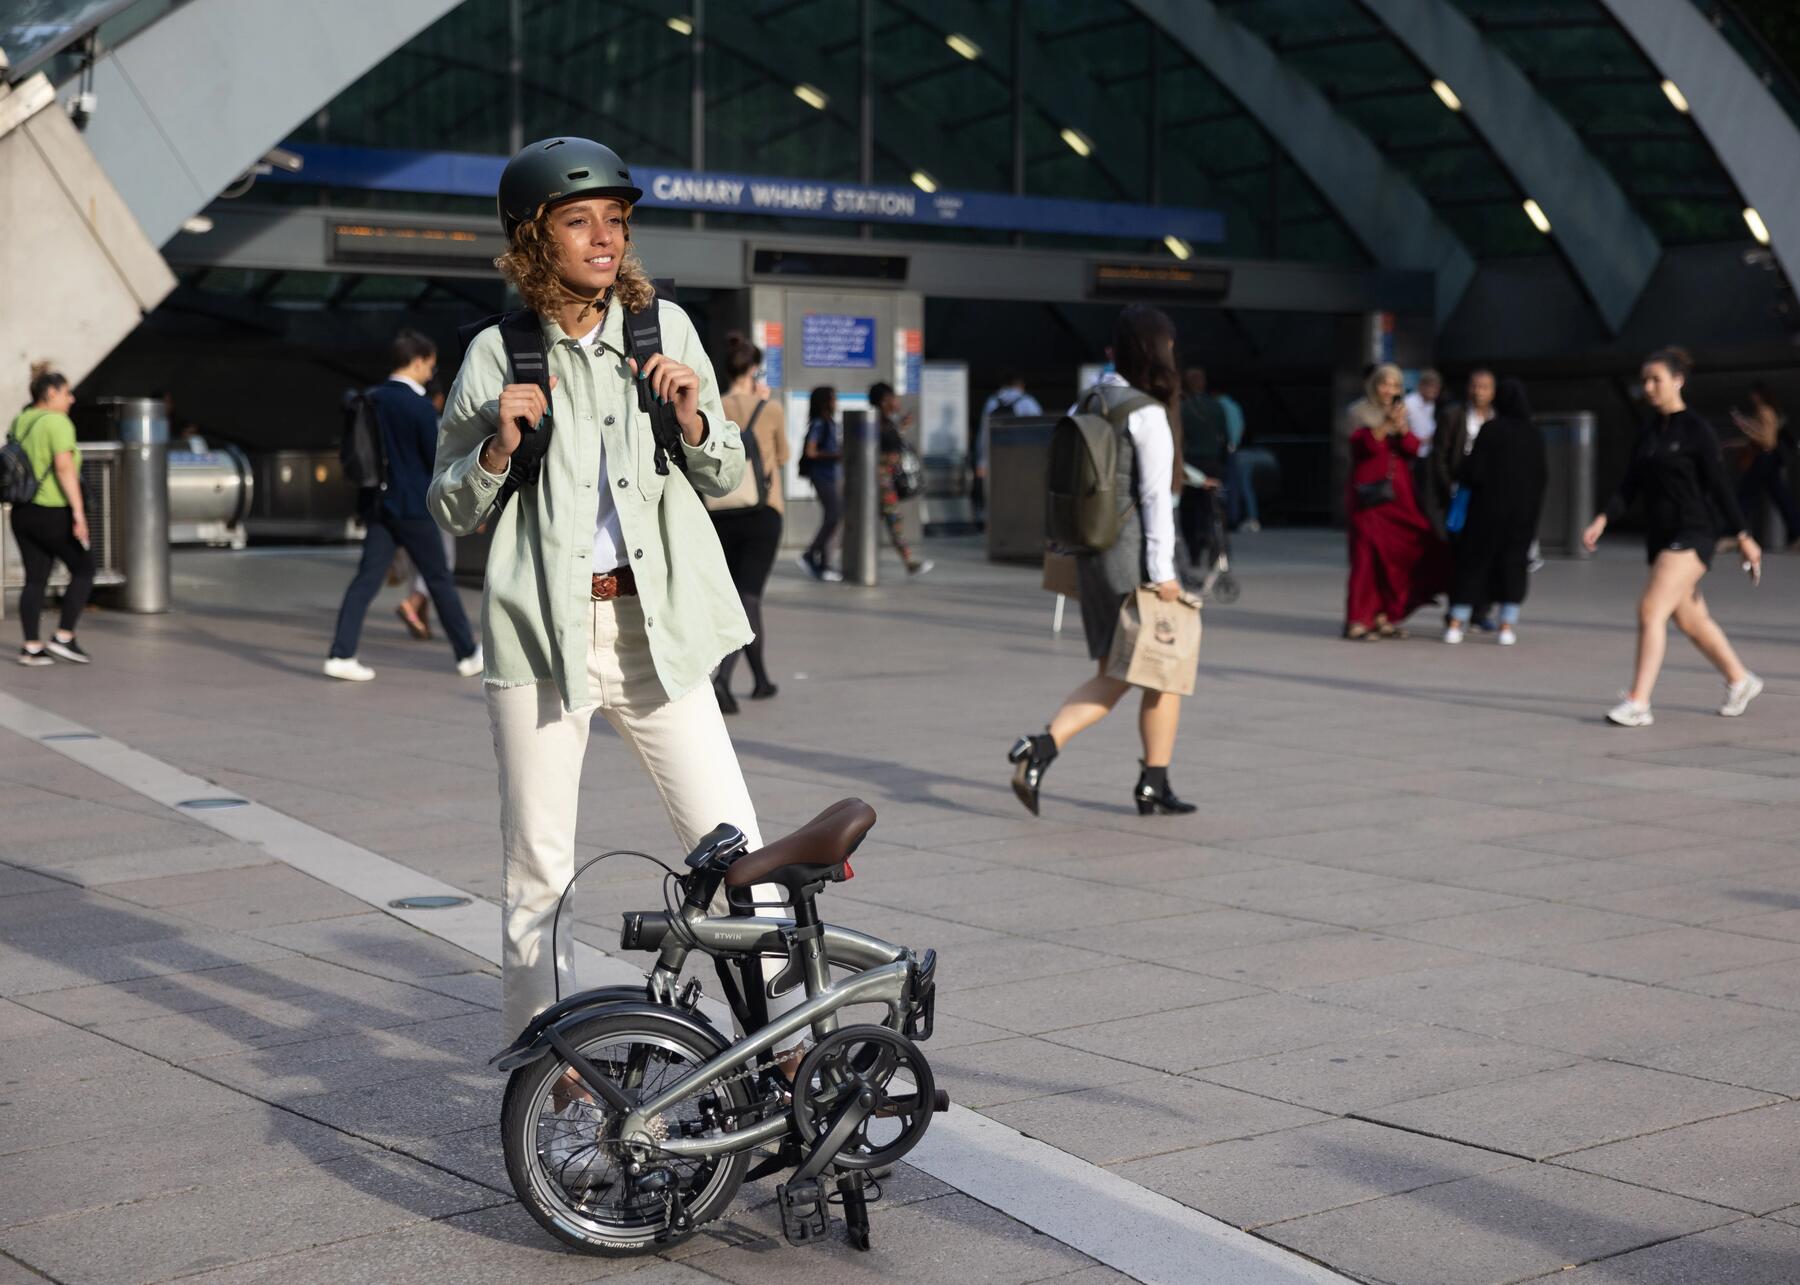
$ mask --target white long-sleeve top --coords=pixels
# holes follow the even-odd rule
[[[1154,584],[1176,579],[1173,471],[1175,466],[1173,433],[1165,407],[1159,404],[1136,409],[1128,418],[1125,427],[1136,452],[1137,501],[1144,531],[1149,579]],[[1114,386],[1128,386],[1128,381],[1109,368],[1097,382]]]

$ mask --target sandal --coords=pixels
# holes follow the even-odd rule
[[[407,602],[403,601],[394,611],[412,637],[417,640],[429,640],[432,634],[428,625]]]

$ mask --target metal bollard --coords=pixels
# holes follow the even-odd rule
[[[843,574],[847,583],[874,586],[878,581],[878,526],[880,514],[878,424],[871,412],[848,409],[844,414],[843,437],[844,534],[843,541]]]
[[[152,398],[103,399],[110,406],[121,446],[119,504],[117,522],[120,567],[126,580],[120,597],[126,610],[142,614],[159,614],[170,610],[170,556],[168,488],[168,424],[163,402]]]

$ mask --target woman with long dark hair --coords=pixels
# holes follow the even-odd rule
[[[1165,313],[1151,306],[1134,304],[1123,309],[1116,323],[1112,344],[1114,369],[1082,397],[1081,408],[1103,414],[1120,426],[1118,492],[1133,499],[1114,544],[1103,552],[1076,558],[1080,608],[1090,657],[1098,662],[1098,671],[1066,697],[1044,733],[1020,736],[1009,753],[1015,794],[1034,815],[1039,812],[1039,791],[1044,772],[1071,738],[1102,720],[1132,686],[1107,674],[1107,664],[1124,600],[1141,585],[1152,584],[1163,601],[1177,601],[1182,591],[1175,567],[1174,503],[1178,450],[1171,417],[1179,392],[1173,324]],[[1179,725],[1180,696],[1145,688],[1140,705],[1139,727],[1143,756],[1133,798],[1140,814],[1193,812],[1196,807],[1177,798],[1167,779]]]
[[[765,666],[762,596],[780,546],[783,528],[782,476],[788,459],[787,433],[782,408],[761,382],[762,351],[735,331],[727,335],[726,390],[721,400],[727,419],[741,425],[747,463],[744,478],[737,489],[723,497],[704,496],[734,584],[754,635],[743,648],[724,657],[712,681],[723,713],[736,714],[740,708],[729,687],[739,654],[747,659],[754,681],[750,699],[765,700],[778,694]]]
[[[68,379],[42,362],[32,365],[29,392],[31,403],[14,418],[8,435],[23,448],[38,488],[30,499],[11,506],[11,527],[26,573],[18,610],[24,636],[18,662],[26,666],[49,666],[53,657],[84,664],[91,659],[76,640],[75,629],[94,583],[95,568],[80,481],[81,457],[69,412],[76,400]],[[39,636],[39,620],[54,562],[65,564],[71,577],[61,599],[59,627],[47,641]]]
[[[1649,702],[1666,653],[1668,623],[1672,619],[1722,675],[1728,687],[1720,715],[1738,717],[1763,689],[1763,681],[1744,666],[1717,622],[1711,617],[1699,587],[1714,555],[1723,519],[1750,574],[1760,578],[1762,551],[1745,527],[1733,488],[1727,480],[1720,447],[1711,426],[1685,404],[1684,385],[1692,363],[1685,350],[1667,347],[1648,356],[1640,371],[1645,397],[1653,413],[1638,437],[1628,467],[1606,508],[1583,533],[1583,544],[1592,552],[1610,522],[1618,519],[1640,495],[1647,511],[1646,543],[1651,572],[1638,606],[1638,638],[1633,686],[1605,716],[1619,727],[1646,727],[1654,722]]]
[[[1350,470],[1346,498],[1349,561],[1344,638],[1369,641],[1407,636],[1401,623],[1417,608],[1441,592],[1448,578],[1446,549],[1415,499],[1412,468],[1421,444],[1411,430],[1403,397],[1403,377],[1396,365],[1377,365],[1365,382],[1365,396],[1349,409]]]
[[[1494,404],[1494,416],[1485,425],[1457,471],[1458,487],[1469,492],[1462,523],[1452,542],[1455,566],[1452,583],[1450,615],[1443,641],[1454,645],[1462,641],[1478,603],[1498,603],[1498,645],[1509,646],[1517,642],[1516,626],[1528,587],[1530,548],[1536,534],[1548,474],[1544,439],[1533,422],[1523,384],[1510,378],[1501,383]]]

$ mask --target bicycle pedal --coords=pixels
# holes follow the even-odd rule
[[[777,1184],[776,1192],[785,1240],[797,1247],[828,1235],[830,1222],[826,1192],[818,1180],[791,1184]]]

